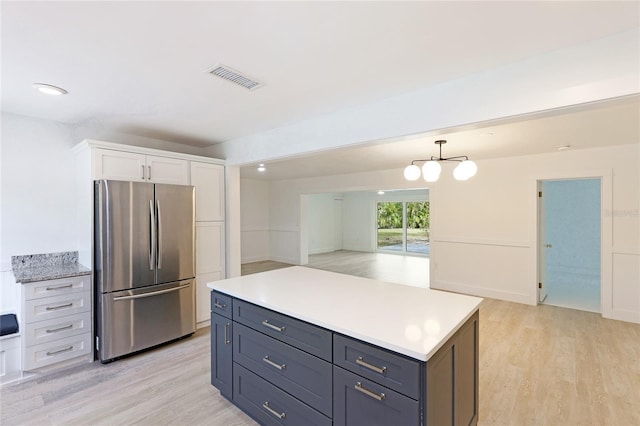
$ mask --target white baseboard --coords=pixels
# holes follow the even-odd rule
[[[439,281],[430,282],[430,288],[436,290],[440,290],[453,292],[480,297],[484,297],[502,300],[531,305],[535,305],[532,301],[531,296],[518,293],[508,292],[485,288],[466,285],[467,284]]]

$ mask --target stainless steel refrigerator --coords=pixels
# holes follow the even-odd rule
[[[96,318],[96,351],[101,362],[105,363],[125,355],[145,349],[194,333],[195,329],[195,248],[194,244],[195,224],[195,187],[187,186],[104,180],[99,180],[95,182],[94,225],[94,254]]]

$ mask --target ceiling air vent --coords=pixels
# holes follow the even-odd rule
[[[207,70],[207,72],[218,77],[225,79],[231,82],[241,86],[249,90],[254,90],[263,86],[264,84],[227,66],[222,64],[217,64]]]

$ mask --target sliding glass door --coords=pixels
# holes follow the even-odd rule
[[[379,251],[400,252],[424,255],[429,255],[429,201],[420,202],[377,202],[377,247]]]

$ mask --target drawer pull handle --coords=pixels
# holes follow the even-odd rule
[[[46,287],[46,291],[52,291],[66,288],[70,288],[73,287],[73,284],[67,284],[69,285],[65,285],[53,287]]]
[[[73,306],[73,303],[69,303],[67,304],[57,306],[49,307],[51,306],[45,308],[47,309],[45,310],[49,311],[61,309],[71,307]]]
[[[69,347],[64,348],[56,351],[46,352],[46,355],[49,356],[73,350],[73,346],[69,346]]]
[[[379,367],[371,364],[365,361],[364,361],[362,356],[359,356],[356,360],[357,364],[376,372],[382,374],[386,373],[387,367],[385,366]]]
[[[73,324],[70,324],[65,326],[53,329],[48,329],[47,328],[46,333],[53,333],[73,328]]]
[[[224,339],[225,345],[227,345],[231,343],[231,339],[230,341],[229,336],[228,330],[230,325],[230,323],[226,323],[224,327]]]
[[[220,309],[224,309],[228,306],[226,304],[222,304],[216,300],[214,304],[215,307]]]
[[[275,330],[282,333],[283,332],[285,331],[285,326],[281,326],[281,327],[271,324],[268,320],[265,320],[261,323],[265,326]]]
[[[263,359],[263,361],[279,370],[283,370],[286,368],[286,364],[278,364],[270,360],[269,356],[264,356]]]
[[[387,396],[383,393],[379,393],[379,394],[367,389],[363,386],[362,386],[361,382],[357,382],[355,386],[354,387],[357,391],[361,392],[368,396],[377,400],[380,401],[384,400]]]
[[[285,412],[279,413],[270,407],[269,403],[270,402],[266,401],[262,404],[263,408],[273,415],[279,419],[283,419],[286,417],[286,413]]]

